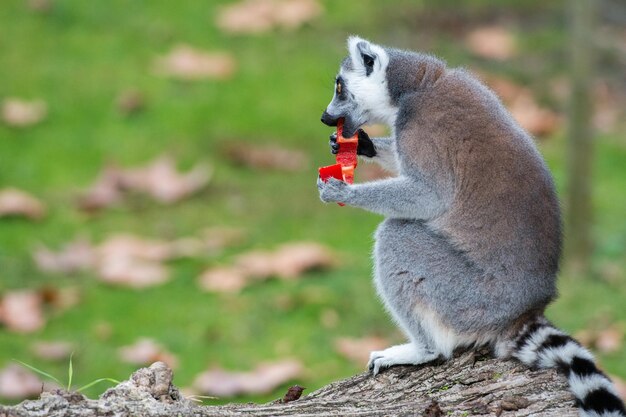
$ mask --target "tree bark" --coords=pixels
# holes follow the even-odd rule
[[[375,377],[365,373],[333,383],[295,401],[284,403],[278,401],[267,404],[229,404],[221,406],[202,406],[182,397],[172,382],[172,372],[162,361],[138,370],[127,380],[108,390],[97,400],[88,399],[79,393],[57,392],[43,393],[39,400],[28,400],[14,406],[0,406],[0,417],[46,416],[51,417],[131,416],[138,417],[192,416],[197,417],[216,416],[421,416],[435,417],[452,416],[501,416],[578,417],[573,397],[568,390],[565,378],[552,370],[530,371],[519,363],[488,358],[479,353],[467,352],[445,363],[436,363],[419,366],[399,366],[384,371]]]

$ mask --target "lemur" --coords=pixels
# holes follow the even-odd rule
[[[559,368],[567,377],[582,416],[626,416],[625,408],[609,378],[596,367],[592,354],[567,334],[553,326],[544,316],[545,307],[556,298],[556,278],[562,246],[560,210],[552,177],[531,137],[517,124],[495,94],[465,70],[448,68],[444,62],[432,56],[380,46],[358,37],[348,38],[348,56],[341,63],[333,98],[322,115],[322,122],[332,127],[344,118],[343,137],[359,134],[358,154],[394,173],[395,177],[353,185],[334,179],[317,182],[320,197],[323,202],[340,202],[386,216],[375,233],[374,270],[376,289],[386,308],[408,338],[408,343],[370,353],[369,367],[374,375],[392,365],[423,364],[438,358],[450,358],[456,348],[483,345],[491,346],[497,358],[514,358],[533,368]],[[370,139],[360,126],[379,122],[390,126],[392,137]],[[331,151],[337,153],[336,136],[330,138]]]

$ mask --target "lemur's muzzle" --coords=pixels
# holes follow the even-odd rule
[[[339,117],[336,117],[331,115],[326,111],[324,111],[321,118],[322,123],[323,123],[329,126],[337,126],[337,124]]]

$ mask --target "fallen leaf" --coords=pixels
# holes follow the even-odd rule
[[[126,90],[120,93],[116,101],[119,112],[125,116],[128,116],[142,111],[145,107],[146,102],[145,97],[143,93],[137,90],[132,89],[130,90]]]
[[[96,249],[98,259],[98,263],[103,263],[112,258],[135,258],[153,261],[161,261],[169,259],[171,255],[170,247],[168,242],[154,239],[145,239],[131,234],[123,233],[117,233],[110,236],[100,243]]]
[[[336,328],[339,323],[340,318],[336,310],[330,308],[326,308],[321,312],[319,320],[321,325],[325,328],[330,329]]]
[[[309,161],[307,155],[301,151],[285,149],[278,146],[260,146],[249,144],[240,143],[227,147],[225,154],[227,158],[236,164],[262,170],[278,170],[290,172],[302,171],[309,166]]]
[[[226,293],[236,293],[242,290],[247,285],[249,278],[245,271],[240,268],[234,267],[215,267],[207,270],[201,274],[198,280],[200,287],[204,290],[209,292]]]
[[[322,7],[317,0],[282,0],[284,1],[275,2],[276,5],[274,9],[274,21],[277,26],[290,30],[293,30],[298,28],[304,24],[320,15],[322,11]]]
[[[99,176],[95,183],[90,188],[79,200],[79,207],[86,211],[91,212],[115,205],[122,201],[125,195],[130,192],[138,192],[146,194],[163,204],[172,204],[192,195],[206,186],[211,179],[211,170],[208,165],[199,163],[186,173],[177,172],[175,161],[170,157],[165,155],[158,158],[144,166],[127,169],[122,169],[112,166],[107,166]]]
[[[61,288],[57,287],[48,286],[40,288],[38,291],[43,301],[43,303],[59,311],[64,311],[78,304],[81,298],[81,292],[79,288],[70,286]]]
[[[383,338],[375,336],[368,336],[370,337],[358,338],[354,338],[342,337],[335,339],[334,344],[335,350],[341,355],[359,365],[366,364],[369,360],[370,352],[384,349],[389,346],[389,342]]]
[[[532,134],[538,136],[546,136],[554,132],[561,126],[562,122],[561,118],[554,112],[546,108],[539,106],[530,93],[525,93],[517,96],[508,106],[511,113],[518,123],[526,130]]]
[[[217,26],[225,32],[234,33],[256,34],[268,31],[276,27],[280,27],[290,30],[294,30],[321,14],[322,8],[317,0],[244,0],[237,3],[221,8],[217,15]]]
[[[33,257],[39,270],[46,273],[70,274],[83,271],[93,267],[95,259],[94,256],[94,248],[88,240],[80,238],[67,244],[58,252],[54,252],[45,247],[41,246],[34,252]]]
[[[244,229],[231,227],[222,227],[219,226],[205,229],[202,233],[202,240],[208,251],[212,253],[218,253],[227,248],[244,243],[246,239],[247,235],[246,231]]]
[[[231,372],[215,367],[202,373],[196,377],[193,383],[193,388],[204,395],[211,395],[221,397],[231,397],[244,394],[268,394],[280,385],[299,377],[302,373],[304,368],[300,361],[287,359],[282,361],[260,364],[253,370],[249,372]]]
[[[585,346],[589,348],[606,354],[618,351],[622,348],[625,332],[625,326],[619,322],[611,323],[610,318],[602,317],[594,322],[591,327],[578,331],[575,335],[575,339]]]
[[[16,400],[38,397],[42,391],[52,389],[52,384],[43,382],[35,373],[17,364],[9,364],[0,370],[0,397],[5,399]]]
[[[280,246],[274,251],[254,250],[246,252],[237,256],[232,266],[211,268],[204,272],[199,278],[199,284],[202,289],[211,292],[218,292],[233,293],[239,291],[253,281],[258,280],[264,280],[274,277],[285,279],[294,279],[311,270],[331,268],[337,263],[331,251],[325,247],[316,243],[306,242],[294,242]]]
[[[552,134],[562,126],[563,120],[561,116],[548,108],[540,106],[535,99],[532,90],[527,87],[519,85],[508,79],[481,72],[477,73],[485,82],[503,101],[515,120],[527,131],[533,135],[538,136],[546,136]]]
[[[26,127],[34,125],[42,121],[47,116],[47,105],[42,99],[29,101],[15,98],[7,98],[3,101],[2,108],[2,119],[8,126],[15,127]]]
[[[64,360],[70,357],[74,349],[74,345],[70,342],[66,341],[41,341],[31,344],[31,350],[34,355],[41,359],[56,361]]]
[[[20,333],[31,333],[40,329],[44,326],[45,322],[42,306],[42,298],[37,292],[30,290],[5,291],[0,300],[0,322],[6,326],[9,331]]]
[[[92,212],[104,208],[113,206],[119,203],[123,199],[122,180],[123,171],[116,167],[112,166],[107,166],[99,175],[96,181],[83,196],[80,197],[78,204],[81,209],[88,212]]]
[[[470,51],[479,56],[485,58],[497,60],[501,61],[506,60],[514,56],[516,52],[516,43],[515,38],[509,30],[501,26],[483,26],[475,29],[469,32],[466,37],[466,45]]]
[[[624,327],[617,324],[615,324],[607,328],[603,329],[598,332],[596,340],[595,345],[598,351],[602,353],[612,353],[621,350],[624,338]]]
[[[154,362],[159,361],[165,362],[170,368],[174,369],[178,367],[178,360],[176,356],[164,348],[158,343],[152,339],[148,338],[139,338],[134,344],[119,348],[118,353],[121,360],[127,363],[138,365],[148,365]]]
[[[278,277],[286,279],[293,279],[298,277],[304,273],[314,270],[327,269],[335,265],[335,260],[330,250],[320,244],[309,242],[296,242],[280,246],[273,256],[273,264],[274,272]]]
[[[1,190],[0,191],[0,217],[9,216],[23,216],[31,219],[38,220],[44,217],[46,213],[46,208],[39,200],[24,191],[13,188],[6,188]]]
[[[161,156],[148,165],[144,167],[126,170],[122,176],[122,186],[127,189],[144,192],[162,203],[174,203],[200,190],[209,182],[211,175],[211,171],[207,165],[199,164],[186,173],[182,174],[178,172],[173,159],[167,156]]]
[[[46,13],[50,12],[53,8],[54,4],[54,0],[28,0],[28,8],[34,12],[41,13]]]
[[[155,64],[155,73],[184,80],[218,79],[221,80],[231,78],[236,69],[236,63],[234,58],[230,54],[223,52],[207,52],[199,50],[187,45],[178,45],[166,55],[159,58]]]
[[[105,258],[98,264],[97,271],[99,280],[108,283],[138,289],[155,286],[165,283],[169,278],[169,271],[167,267],[158,262],[148,261],[130,257],[113,257],[111,258]]]
[[[306,388],[298,385],[294,385],[289,388],[287,392],[282,399],[282,403],[286,403],[298,400],[301,396],[303,392]]]

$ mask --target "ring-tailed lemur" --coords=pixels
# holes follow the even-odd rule
[[[555,282],[561,250],[561,230],[560,211],[551,175],[529,135],[516,123],[495,95],[466,71],[448,68],[436,57],[379,46],[354,36],[348,39],[349,55],[341,64],[333,98],[322,117],[323,123],[333,126],[343,117],[345,138],[359,131],[359,154],[398,174],[393,178],[353,185],[334,179],[317,184],[323,202],[341,202],[386,216],[376,233],[375,258],[375,285],[386,307],[408,337],[409,343],[370,353],[369,367],[375,375],[384,367],[402,364],[421,364],[439,357],[449,358],[456,347],[489,344],[499,357],[513,357],[534,368],[558,367],[566,374],[583,416],[626,416],[626,411],[610,380],[596,367],[592,355],[576,341],[550,324],[543,316],[544,309],[556,296]],[[370,139],[359,127],[367,123],[385,123],[393,129],[392,137]],[[336,138],[331,137],[331,147],[336,153]]]

